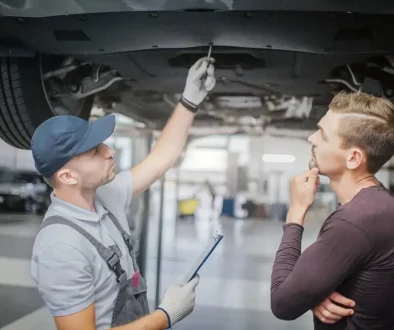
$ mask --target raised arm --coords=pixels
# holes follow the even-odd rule
[[[210,90],[212,90],[216,82],[214,75],[214,68],[213,64],[208,64],[208,58],[200,58],[190,69],[181,101],[176,107],[174,112],[164,128],[161,135],[153,149],[146,159],[131,169],[134,185],[133,195],[139,194],[146,190],[149,186],[162,176],[176,161],[180,156],[185,146],[190,128],[192,125],[197,108],[207,95]]]

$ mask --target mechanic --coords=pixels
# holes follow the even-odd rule
[[[169,328],[192,312],[195,302],[195,289],[199,282],[198,274],[191,282],[172,286],[167,290],[159,307],[149,314],[146,280],[141,276],[136,260],[136,244],[131,238],[125,211],[130,205],[132,197],[143,192],[173,165],[182,152],[198,106],[215,86],[214,59],[201,58],[190,68],[183,94],[155,146],[147,158],[129,171],[115,172],[114,150],[103,143],[115,129],[115,116],[107,116],[90,123],[77,117],[69,116],[56,116],[42,123],[35,131],[32,140],[32,152],[37,170],[53,187],[52,200],[34,244],[31,265],[31,273],[45,302],[53,315],[58,329],[67,330],[84,329],[154,330]]]
[[[361,92],[349,93],[341,92],[334,97],[326,114],[319,122],[317,131],[308,139],[312,146],[310,169],[290,180],[290,205],[286,221],[283,227],[283,236],[275,260],[272,272],[271,295],[271,309],[276,317],[286,320],[294,320],[313,308],[315,329],[383,329],[394,329],[394,220],[394,199],[389,192],[378,180],[375,175],[394,154],[394,106],[390,101]],[[316,241],[301,254],[301,243],[304,226],[304,216],[313,202],[319,179],[319,174],[328,176],[333,191],[337,194],[340,204],[324,223]],[[344,301],[344,307],[340,301],[345,297],[349,298]],[[343,308],[355,304],[353,308]]]

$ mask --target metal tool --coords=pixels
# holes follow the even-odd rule
[[[208,66],[210,61],[212,49],[212,45],[210,45],[208,53]]]
[[[210,45],[208,53],[208,63],[207,68],[209,67],[211,56],[212,49],[212,45]],[[203,77],[204,82],[207,78],[207,72],[205,72],[203,76]]]

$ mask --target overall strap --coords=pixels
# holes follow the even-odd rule
[[[101,257],[105,260],[109,267],[115,274],[117,278],[117,282],[121,284],[127,280],[127,275],[121,266],[120,261],[121,252],[119,248],[116,244],[108,247],[106,247],[94,237],[85,230],[70,220],[66,218],[59,216],[50,216],[44,220],[40,227],[39,231],[46,227],[51,225],[58,224],[69,226],[78,232],[86,238],[97,250]]]
[[[107,209],[109,218],[110,218],[121,234],[126,245],[127,245],[133,264],[135,271],[138,271],[139,268],[135,259],[135,253],[132,236],[126,232],[120,224],[116,217]]]

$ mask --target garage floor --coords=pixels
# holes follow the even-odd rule
[[[277,320],[270,312],[270,278],[272,263],[282,232],[281,223],[275,221],[222,219],[218,220],[180,220],[177,225],[167,218],[165,224],[161,287],[161,296],[168,285],[174,282],[186,272],[204,246],[204,243],[216,229],[224,234],[224,240],[200,272],[201,280],[197,290],[197,305],[193,313],[186,319],[178,324],[175,328],[192,330],[203,329],[218,329],[279,330],[286,329],[305,330],[312,329],[311,312],[291,323]],[[6,330],[55,329],[50,315],[34,286],[29,274],[29,260],[35,234],[42,219],[33,216],[0,214],[0,299],[2,307],[0,311],[0,328]],[[157,243],[157,220],[151,219],[150,227],[147,274],[149,298],[153,307],[155,295]],[[313,222],[306,226],[303,249],[310,244],[316,236],[320,223]]]

